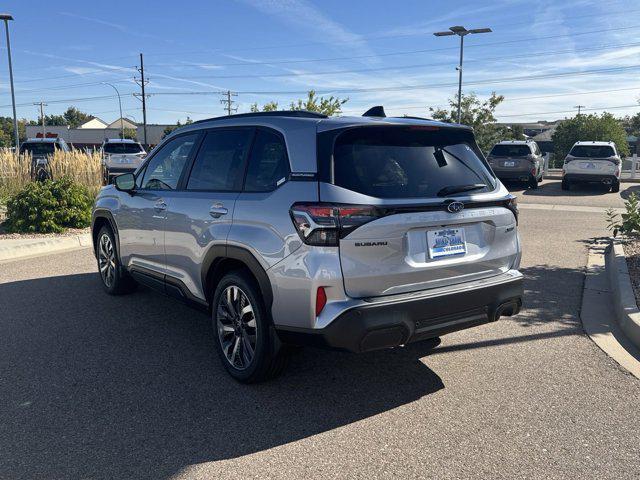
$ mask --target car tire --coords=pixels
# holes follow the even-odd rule
[[[613,181],[611,188],[611,192],[616,193],[618,193],[620,190],[620,183],[619,181],[615,181],[614,183]]]
[[[532,189],[537,189],[539,184],[539,180],[534,176],[533,176],[529,179],[528,186]]]
[[[108,294],[113,295],[120,295],[133,292],[137,287],[136,283],[130,275],[121,266],[114,235],[110,227],[104,225],[98,233],[96,245],[96,254],[98,265],[98,269],[103,287]]]
[[[563,178],[561,185],[562,190],[570,190],[570,183],[568,180],[564,179]]]
[[[243,383],[255,383],[274,378],[283,372],[289,361],[289,350],[279,343],[263,301],[258,285],[252,276],[245,271],[237,270],[226,274],[217,284],[212,303],[212,323],[217,351],[226,370],[236,380]]]

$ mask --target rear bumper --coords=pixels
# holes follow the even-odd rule
[[[516,169],[518,170],[506,170],[494,169],[495,175],[501,180],[513,180],[528,181],[533,178],[533,176],[530,170]]]
[[[521,306],[523,293],[522,276],[519,272],[512,270],[497,277],[468,285],[461,285],[445,294],[438,292],[422,292],[409,296],[405,295],[373,300],[345,311],[323,329],[306,329],[287,327],[277,327],[279,338],[286,343],[334,348],[355,352],[361,352],[392,347],[427,339],[494,321],[503,315],[509,316],[517,314]]]
[[[570,173],[566,173],[563,177],[563,179],[573,182],[584,182],[607,183],[614,183],[619,181],[618,176],[611,174],[590,174]]]

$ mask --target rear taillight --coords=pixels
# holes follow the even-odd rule
[[[565,164],[570,162],[570,161],[575,159],[576,158],[568,155],[564,160],[564,162]]]
[[[304,243],[317,246],[338,246],[339,241],[358,227],[381,216],[376,207],[365,205],[354,205],[319,203],[295,203],[290,210],[290,214],[295,227]]]
[[[515,218],[516,222],[517,223],[518,223],[518,219],[519,213],[517,202],[517,197],[514,196],[504,201],[504,206],[512,212]]]
[[[612,162],[612,163],[617,166],[620,165],[621,161],[620,159],[616,158],[610,161]]]

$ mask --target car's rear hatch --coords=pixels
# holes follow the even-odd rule
[[[488,159],[492,168],[495,170],[497,170],[529,171],[532,166],[531,161],[527,158],[518,157],[498,156],[490,156]]]
[[[388,126],[372,127],[366,126],[322,133],[319,137],[320,183],[320,200],[330,205],[367,205],[370,210],[358,213],[357,226],[340,233],[339,250],[346,294],[360,298],[411,292],[461,283],[501,274],[513,267],[518,253],[517,234],[511,200],[504,195],[478,149],[471,131],[459,128],[431,128]],[[347,207],[336,211],[350,213]],[[464,186],[468,191],[455,193]]]

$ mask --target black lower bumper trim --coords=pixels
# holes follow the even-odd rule
[[[604,183],[615,184],[620,180],[614,175],[592,174],[565,174],[563,179],[571,182],[598,183]]]
[[[406,298],[397,302],[374,303],[357,307],[344,312],[329,325],[322,329],[303,329],[287,327],[276,327],[280,339],[286,343],[333,348],[355,352],[361,352],[392,347],[427,339],[497,320],[502,315],[508,316],[517,314],[521,307],[523,290],[522,277],[517,277],[504,282],[457,292],[445,295],[421,298]]]

